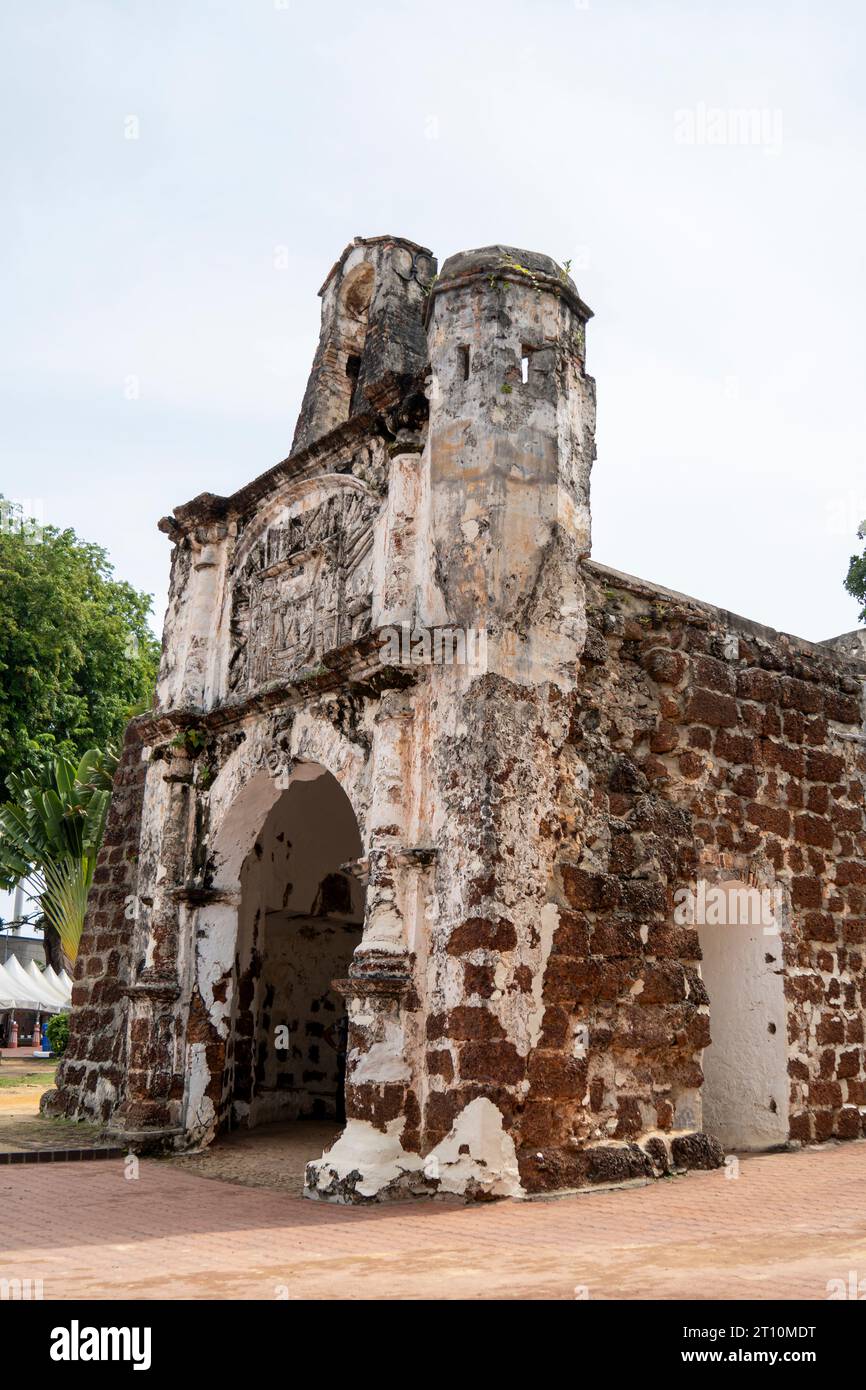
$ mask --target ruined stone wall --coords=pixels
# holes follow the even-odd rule
[[[425,1138],[431,1147],[444,1138],[465,1106],[481,1096],[496,1106],[508,1131],[513,1131],[533,1052],[540,1040],[544,1010],[539,992],[557,913],[547,900],[554,869],[557,755],[568,729],[567,704],[554,687],[524,688],[490,674],[476,681],[454,708],[454,736],[441,749],[441,764],[437,769],[437,921],[431,925],[428,971]]]
[[[864,666],[848,645],[814,647],[588,562],[596,388],[585,370],[586,307],[566,273],[549,258],[497,245],[450,258],[436,282],[429,252],[387,236],[353,242],[325,282],[320,343],[291,456],[228,499],[203,494],[160,523],[175,545],[157,708],[129,731],[76,975],[70,1051],[60,1070],[54,1113],[107,1119],[138,1147],[207,1144],[223,1124],[279,1114],[279,1089],[309,1099],[336,1079],[315,1054],[314,1003],[325,1001],[330,948],[318,952],[308,1012],[293,1006],[288,986],[313,977],[287,943],[327,921],[357,931],[361,898],[341,875],[365,885],[363,935],[332,985],[349,1016],[345,1132],[307,1171],[308,1193],[341,1202],[445,1191],[490,1198],[722,1163],[722,1150],[702,1124],[703,1056],[714,1029],[695,924],[674,920],[676,894],[700,881],[734,880],[780,893],[779,929],[763,965],[784,970],[789,1100],[777,1116],[795,1142],[866,1133],[863,1019],[866,945]],[[350,835],[319,822],[293,861],[280,841],[278,802],[297,783],[325,787],[328,773],[344,791]],[[451,627],[485,633],[480,660],[400,666],[384,638],[402,625],[419,632]],[[284,1008],[297,1028],[299,1056],[281,1057],[270,1041]]]
[[[146,767],[138,725],[129,724],[115,778],[104,840],[98,858],[74,975],[70,1040],[57,1072],[57,1090],[49,1093],[43,1106],[47,1113],[106,1121],[126,1094],[126,987],[132,976],[130,910],[137,888],[139,842]]]
[[[688,1131],[699,1127],[702,1049],[712,1041],[712,1011],[701,977],[697,929],[674,924],[674,893],[699,879],[739,878],[762,889],[779,884],[791,911],[771,949],[781,948],[785,971],[791,1140],[854,1138],[866,1133],[866,1076],[863,1047],[866,1000],[866,879],[864,829],[863,669],[828,657],[826,652],[590,566],[589,636],[563,766],[555,894],[561,912],[544,981],[544,1035],[528,1071],[530,1086],[519,1122],[522,1176],[530,1189],[558,1188],[665,1167],[698,1156]]]

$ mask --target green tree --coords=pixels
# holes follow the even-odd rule
[[[866,622],[866,549],[862,555],[851,557],[848,574],[845,583],[845,587],[852,596],[860,602],[862,606],[859,618],[861,622]],[[866,539],[866,521],[864,521],[858,531],[858,537],[862,540]]]
[[[46,957],[56,965],[58,944],[68,965],[74,964],[83,927],[87,897],[105,827],[117,757],[113,750],[88,750],[78,762],[62,757],[55,758],[51,767],[9,774],[8,787],[12,798],[0,807],[0,887],[8,889],[20,881],[38,902],[46,938]]]
[[[146,622],[152,605],[149,596],[114,578],[104,548],[78,539],[74,531],[46,527],[40,532],[28,527],[10,503],[0,500],[0,802],[7,796],[8,774],[58,755],[77,758],[88,748],[119,742],[131,711],[152,699],[160,649]]]

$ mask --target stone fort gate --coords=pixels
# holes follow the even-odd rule
[[[350,244],[322,286],[322,332],[289,457],[228,498],[204,493],[159,523],[173,545],[170,598],[155,708],[130,724],[76,972],[71,1041],[46,1110],[100,1121],[141,1151],[204,1145],[226,1128],[317,1115],[346,1121],[337,1142],[306,1171],[309,1196],[356,1201],[440,1190],[481,1197],[560,1189],[723,1162],[722,1149],[862,1136],[866,1121],[863,653],[856,637],[814,646],[596,564],[588,557],[596,390],[584,367],[587,309],[567,273],[548,257],[498,246],[450,257],[437,277],[432,253],[402,238],[375,237]],[[712,888],[729,900],[738,887],[773,904],[770,919],[735,924],[722,939],[694,910]]]

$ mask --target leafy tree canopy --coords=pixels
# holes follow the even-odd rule
[[[57,755],[78,759],[88,748],[118,743],[131,713],[151,699],[157,670],[159,647],[147,624],[151,597],[116,579],[103,547],[80,540],[72,529],[29,527],[9,503],[0,501],[0,802],[8,797],[7,776],[23,768],[50,764]]]
[[[866,550],[861,556],[851,556],[850,564],[845,586],[850,594],[861,603],[862,607],[859,617],[861,622],[866,622]],[[858,536],[861,540],[866,539],[866,521],[864,521],[858,530]]]

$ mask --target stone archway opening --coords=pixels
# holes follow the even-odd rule
[[[318,1156],[340,1129],[345,1116],[344,1091],[347,1026],[344,1000],[331,981],[345,977],[362,933],[365,894],[361,879],[351,868],[363,853],[360,832],[350,800],[334,776],[316,764],[304,764],[270,807],[241,868],[231,1013],[229,1021],[220,1126],[221,1136],[264,1131],[304,1150],[298,1162]]]
[[[727,1151],[765,1150],[784,1144],[789,1136],[789,1083],[787,1067],[787,1020],[784,988],[781,910],[772,889],[762,891],[742,881],[727,880],[708,888],[697,924],[702,956],[701,975],[709,997],[711,1043],[703,1052],[702,1122],[704,1130],[719,1140]]]
[[[342,418],[349,418],[353,410],[368,327],[368,315],[374,287],[374,271],[370,262],[363,262],[349,273],[341,289],[337,311],[338,341],[333,345],[336,364],[333,380],[339,402],[337,409]]]

